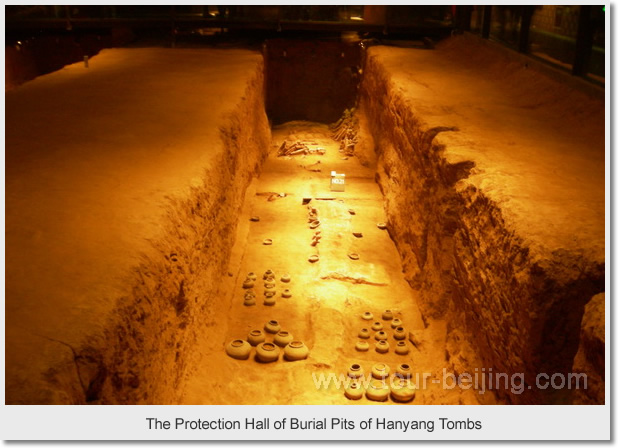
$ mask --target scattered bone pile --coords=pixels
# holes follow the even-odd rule
[[[297,141],[292,143],[285,140],[280,147],[277,155],[280,157],[284,156],[305,155],[315,154],[324,155],[325,153],[324,148],[316,147],[318,148],[311,148],[307,145],[317,145],[317,142]]]
[[[355,145],[358,141],[358,136],[357,138],[359,124],[358,119],[355,115],[355,107],[344,111],[342,118],[330,126],[333,139],[341,143],[339,151],[347,157],[353,156]]]

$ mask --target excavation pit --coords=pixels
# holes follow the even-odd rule
[[[430,51],[379,46],[363,50],[355,46],[341,58],[340,44],[271,42],[265,55],[246,50],[160,49],[105,50],[90,59],[87,70],[79,63],[27,83],[6,95],[6,257],[6,397],[10,404],[360,404],[345,397],[344,389],[316,387],[316,376],[344,375],[351,363],[368,370],[378,362],[410,365],[415,374],[465,373],[484,367],[511,374],[565,373],[577,367],[594,373],[600,371],[599,317],[604,289],[604,103],[563,85],[465,37],[452,38]],[[418,384],[413,404],[543,403],[601,402],[601,375],[592,394],[497,391],[446,389],[439,383]],[[307,358],[292,362],[283,353],[271,363],[255,362],[255,348],[247,360],[228,357],[225,346],[274,319],[309,351]],[[407,331],[408,354],[398,355],[392,327],[384,325],[391,349],[380,354],[372,337],[367,351],[355,350],[366,310],[379,317],[389,309]],[[352,155],[343,154],[330,126],[354,106],[359,136]],[[277,157],[283,141],[301,141],[325,151]],[[274,276],[275,302],[265,307],[262,274],[270,268]],[[345,191],[332,191],[330,174],[345,173]],[[313,49],[318,58],[333,58],[329,65],[306,62]],[[308,87],[322,79],[334,80],[314,95]],[[294,74],[325,65],[324,74],[317,70],[293,83]],[[310,228],[308,205],[317,211],[319,227]],[[249,272],[258,274],[253,286],[243,288]],[[254,291],[255,304],[246,307],[246,290]]]

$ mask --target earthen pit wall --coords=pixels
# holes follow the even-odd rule
[[[580,326],[585,304],[595,294],[603,290],[604,266],[589,260],[584,253],[566,250],[554,251],[548,259],[532,254],[524,235],[516,234],[503,215],[502,210],[479,189],[462,181],[474,165],[473,160],[451,164],[444,158],[444,148],[436,137],[440,129],[430,129],[414,111],[414,107],[393,85],[388,74],[377,58],[368,55],[360,93],[360,112],[367,129],[363,131],[374,141],[377,160],[376,179],[383,191],[390,233],[399,250],[408,282],[421,291],[423,313],[434,318],[444,318],[450,323],[446,357],[456,373],[483,368],[510,374],[522,373],[532,387],[537,373],[570,373],[579,342]],[[497,397],[511,403],[552,403],[569,401],[568,391],[549,392],[534,389],[520,395],[498,389]],[[466,353],[463,347],[472,347],[473,353]]]
[[[242,100],[229,115],[220,129],[220,142],[209,142],[221,146],[216,162],[205,168],[202,185],[193,187],[187,197],[171,197],[166,207],[166,225],[160,238],[152,242],[152,251],[142,255],[141,262],[127,275],[127,296],[120,298],[104,335],[94,335],[75,351],[75,365],[54,366],[48,373],[49,381],[64,392],[55,394],[58,404],[171,404],[178,403],[183,391],[183,380],[199,348],[206,351],[221,346],[217,325],[229,304],[222,300],[218,290],[226,274],[239,214],[247,188],[254,177],[258,175],[270,144],[270,130],[264,107],[264,70],[261,62],[248,83]]]

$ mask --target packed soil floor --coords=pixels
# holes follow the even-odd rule
[[[225,294],[220,300],[231,304],[220,325],[226,335],[225,344],[235,339],[246,339],[250,330],[261,329],[271,319],[278,320],[282,328],[311,348],[307,360],[288,362],[282,355],[277,362],[261,363],[256,360],[254,347],[248,360],[237,360],[226,355],[225,345],[200,353],[201,361],[189,376],[183,404],[376,404],[365,397],[359,402],[346,399],[342,385],[333,380],[327,388],[318,381],[332,374],[339,380],[353,363],[359,363],[369,377],[372,365],[382,362],[389,365],[392,375],[399,363],[408,363],[420,380],[413,404],[478,404],[476,392],[442,389],[442,368],[446,367],[445,354],[446,322],[424,319],[418,308],[416,294],[404,280],[399,255],[387,229],[381,229],[376,225],[386,221],[382,195],[375,181],[373,170],[362,166],[356,158],[343,156],[327,125],[305,122],[290,122],[273,129],[273,144],[261,175],[248,190],[227,277],[223,279]],[[375,321],[383,322],[391,349],[385,354],[376,353],[373,330],[367,353],[355,350],[360,328],[370,328]],[[390,322],[382,320],[382,313],[389,308],[402,321],[404,328],[413,334],[417,347],[408,341],[409,355],[399,355],[394,352],[395,342]],[[326,154],[278,157],[277,150],[283,141],[306,141],[310,148],[325,148]],[[264,306],[263,273],[269,269],[275,272],[276,305]],[[258,276],[253,288],[256,298],[256,306],[244,306],[243,282],[250,271]],[[345,192],[330,191],[331,170],[345,174]],[[308,218],[309,206],[317,209],[320,226],[311,230]],[[316,231],[320,231],[321,239],[315,247],[310,244]],[[373,313],[375,319],[368,321],[360,318],[365,311]],[[291,298],[281,298],[282,291],[288,287],[292,294]],[[292,282],[282,284],[280,277],[288,273]],[[319,261],[312,263],[307,260],[312,255],[319,255]],[[359,260],[350,259],[349,253],[358,253]],[[263,245],[264,239],[272,239],[272,245]],[[422,383],[423,373],[427,377],[424,388]],[[274,339],[267,332],[266,341]],[[385,404],[395,404],[390,398]],[[361,238],[352,233],[363,233]]]

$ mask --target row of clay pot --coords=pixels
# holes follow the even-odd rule
[[[390,388],[386,381],[390,375],[390,367],[383,363],[378,363],[372,366],[371,371],[371,376],[373,379],[365,390],[362,379],[365,374],[363,369],[360,365],[355,363],[349,367],[347,374],[352,380],[345,388],[345,395],[348,399],[355,400],[359,400],[365,395],[369,400],[376,401],[386,401],[390,395],[392,400],[398,402],[410,402],[415,396],[416,388],[414,384],[411,380],[412,374],[411,367],[407,364],[398,364]]]
[[[264,331],[260,330],[252,330],[249,334],[247,340],[237,339],[230,342],[226,348],[226,353],[231,357],[235,359],[245,360],[249,358],[251,352],[251,348],[255,346],[256,350],[255,359],[263,363],[277,361],[280,356],[281,348],[283,348],[284,354],[284,358],[289,361],[295,361],[305,359],[309,356],[309,350],[302,341],[295,340],[289,332],[282,330],[280,324],[275,320],[269,320],[264,327]],[[267,342],[265,332],[275,335],[272,342]]]
[[[382,354],[388,353],[391,347],[388,341],[384,340],[378,340],[374,347],[376,352]],[[407,355],[409,352],[409,347],[406,341],[397,341],[394,350],[396,354],[401,355]],[[355,343],[355,349],[360,352],[367,352],[370,347],[369,343],[366,340],[360,339]]]
[[[373,378],[382,380],[386,379],[390,376],[391,372],[390,366],[381,362],[373,365],[370,372]],[[395,377],[404,378],[411,378],[413,373],[410,365],[406,363],[402,363],[397,365],[394,375]],[[357,363],[352,363],[348,369],[347,376],[353,379],[357,379],[362,378],[365,374],[365,372],[361,365]]]
[[[382,320],[387,321],[393,320],[399,323],[395,324],[393,323],[390,325],[394,328],[396,326],[401,324],[401,323],[400,319],[394,318],[393,312],[390,310],[385,310],[382,314]],[[361,315],[361,319],[369,321],[374,320],[374,314],[368,311],[366,311]]]
[[[372,380],[369,385],[365,388],[360,380],[352,380],[345,387],[344,395],[351,400],[361,400],[364,394],[370,400],[380,402],[387,401],[390,396],[393,401],[403,403],[411,401],[414,399],[416,392],[416,387],[413,382],[408,379],[396,378],[390,386],[383,380]]]

